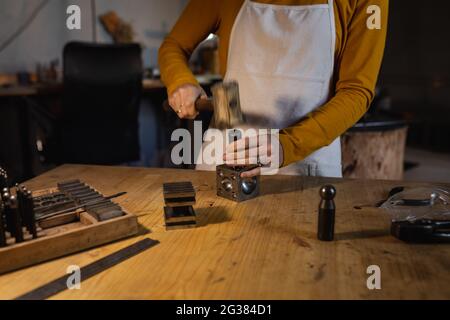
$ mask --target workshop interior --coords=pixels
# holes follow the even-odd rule
[[[265,315],[273,313],[270,300],[357,299],[450,299],[450,78],[449,1],[325,0],[131,0],[0,0],[0,299],[32,299],[269,300],[243,309],[224,307],[223,313]],[[268,165],[259,154],[251,159],[252,141],[260,152],[264,138],[246,141],[241,128],[276,129],[277,136],[270,135],[269,166],[275,153],[282,155],[274,174],[265,170]],[[207,166],[194,161],[209,147],[206,140],[210,128],[224,133],[225,150],[214,150],[215,163]],[[222,311],[180,304],[173,314],[204,314]],[[236,157],[240,142],[246,162],[235,164],[227,155]]]

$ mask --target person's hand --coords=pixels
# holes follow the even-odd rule
[[[170,106],[177,114],[181,119],[195,119],[199,112],[195,109],[195,102],[199,96],[202,98],[207,98],[206,94],[201,87],[190,84],[186,84],[177,88],[171,95],[168,100]]]
[[[274,173],[281,165],[283,161],[283,151],[277,135],[268,133],[247,137],[236,141],[227,145],[223,159],[226,165],[233,166],[238,166],[257,165],[257,167],[248,171],[241,173],[241,178],[247,178],[260,175],[262,173]]]

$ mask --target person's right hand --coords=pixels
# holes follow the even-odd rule
[[[195,109],[195,103],[199,96],[206,98],[206,94],[202,88],[198,86],[190,84],[186,84],[177,88],[171,95],[168,100],[170,106],[177,114],[181,119],[195,119],[199,112]]]

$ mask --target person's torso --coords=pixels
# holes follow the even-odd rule
[[[220,71],[221,75],[224,76],[227,69],[227,61],[231,31],[237,16],[245,0],[229,0],[221,2],[221,7],[219,11],[219,21],[218,28],[215,32],[219,39],[219,49]],[[348,21],[353,13],[353,0],[334,0],[334,7],[336,37],[335,60],[338,61],[342,53],[347,37],[346,25],[345,21]],[[327,0],[257,0],[256,3],[297,6],[308,5],[327,4]]]
[[[246,119],[242,128],[253,129],[281,129],[299,121],[304,116],[324,103],[330,96],[333,76],[336,35],[333,0],[327,0],[327,4],[301,5],[287,5],[271,4],[247,1],[241,7],[232,27],[228,52],[228,64],[225,81],[238,81],[240,88],[241,107]],[[334,176],[340,176],[340,154],[339,141],[337,140],[329,146],[315,152],[304,161],[282,169],[282,174],[313,174],[328,173]]]

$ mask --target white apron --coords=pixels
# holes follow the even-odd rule
[[[310,112],[326,103],[331,97],[336,35],[335,28],[333,1],[329,0],[328,4],[316,5],[294,6],[263,4],[246,0],[234,22],[230,38],[227,70],[224,81],[235,80],[239,82],[240,101],[247,125],[253,128],[266,128],[283,129],[296,123]],[[279,174],[342,177],[340,139],[336,138],[331,144],[316,151],[302,161],[290,165],[279,170]],[[197,170],[215,170],[215,165],[197,164]]]

